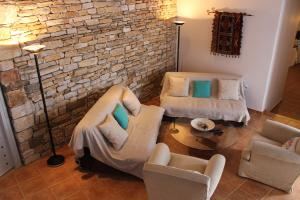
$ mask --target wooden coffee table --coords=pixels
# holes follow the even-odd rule
[[[225,126],[217,122],[216,123],[216,128],[220,129],[224,132],[221,134],[216,134],[209,132],[201,132],[193,128],[190,123],[192,119],[182,118],[178,118],[176,121],[176,128],[180,131],[174,135],[170,133],[173,138],[182,144],[195,149],[206,150],[211,150],[222,149],[227,148],[235,144],[242,135],[241,128],[232,126]]]

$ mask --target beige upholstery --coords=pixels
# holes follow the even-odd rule
[[[162,143],[156,145],[155,149],[149,159],[145,164],[143,170],[144,178],[149,200],[180,200],[184,199],[191,200],[205,200],[210,199],[218,184],[224,168],[225,162],[225,157],[221,155],[214,155],[209,161],[185,155],[171,153],[167,145]]]
[[[93,157],[101,162],[119,170],[132,174],[138,177],[142,178],[142,171],[144,164],[155,147],[164,111],[162,108],[155,106],[151,106],[141,105],[141,108],[137,116],[129,115],[129,124],[127,129],[128,137],[121,149],[117,150],[104,138],[98,127],[105,120],[106,116],[112,113],[117,103],[122,105],[122,99],[125,88],[119,85],[117,85],[110,88],[95,104],[86,114],[74,129],[69,145],[74,151],[77,158],[84,155],[84,147],[88,147],[90,150],[92,158]]]
[[[247,109],[244,91],[244,84],[242,78],[238,76],[225,74],[205,73],[179,72],[167,72],[164,77],[163,86],[160,96],[160,104],[165,110],[165,115],[172,117],[181,117],[192,118],[203,117],[215,120],[221,120],[242,122],[246,125],[250,119],[250,116]],[[238,100],[227,100],[219,99],[218,94],[218,79],[231,79],[238,80],[239,83]],[[180,77],[189,79],[190,82],[189,87],[189,95],[185,97],[175,97],[169,95],[170,85],[169,81],[171,77]],[[193,80],[210,80],[212,88],[212,96],[209,98],[198,98],[192,97],[193,91]]]
[[[253,137],[244,151],[243,151],[239,169],[239,176],[247,177],[266,184],[291,193],[293,184],[297,178],[300,174],[300,155],[295,152],[289,151],[281,147],[289,138],[294,137],[300,137],[300,130],[283,124],[275,121],[267,120],[264,126],[262,133]]]

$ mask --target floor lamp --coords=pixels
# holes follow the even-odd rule
[[[177,30],[177,47],[176,51],[177,49],[176,64],[176,72],[180,71],[179,70],[179,61],[180,51],[179,53],[180,49],[180,31],[182,24],[183,26],[185,22],[184,21],[180,21],[176,20],[177,21],[174,21],[175,26],[176,24]],[[176,119],[174,116],[173,121],[173,125],[171,129],[170,127],[170,132],[174,134],[179,133],[179,131],[176,127]]]
[[[175,26],[176,24],[177,30],[177,50],[176,65],[176,72],[180,71],[179,70],[179,65],[180,49],[180,36],[181,26],[184,25],[185,22],[183,21],[174,21]]]
[[[31,53],[33,53],[35,61],[37,74],[38,76],[39,83],[41,95],[42,97],[43,107],[45,115],[48,131],[50,139],[51,148],[52,152],[53,155],[49,157],[49,158],[47,161],[48,166],[51,167],[59,167],[57,166],[63,165],[65,158],[64,160],[64,156],[56,154],[55,147],[52,134],[49,118],[47,109],[46,104],[43,87],[42,83],[41,78],[38,61],[38,55],[45,47],[44,45],[36,44],[32,44],[34,45],[26,46],[22,49],[25,50]]]

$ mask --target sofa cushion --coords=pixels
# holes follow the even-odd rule
[[[104,122],[105,123],[100,124],[98,127],[107,140],[113,145],[114,149],[119,150],[120,150],[123,145],[125,142],[128,136],[128,134],[118,123],[111,114],[110,115],[109,114]]]
[[[183,97],[188,96],[189,92],[189,79],[185,78],[177,77],[170,77],[169,82],[170,85],[168,93],[170,96],[179,97]]]
[[[124,92],[122,100],[125,107],[135,116],[137,116],[140,110],[141,106],[141,104],[138,99],[132,91],[128,88],[126,88]]]
[[[114,117],[123,129],[127,129],[128,125],[128,115],[126,111],[123,106],[122,106],[119,104],[117,104],[113,113],[113,115]]]
[[[211,95],[211,81],[207,80],[200,80],[196,81],[193,81],[193,97],[202,98],[209,98]]]
[[[204,98],[198,99],[200,98],[187,97],[181,98],[169,96],[165,96],[164,98],[161,98],[161,106],[166,109],[165,115],[172,117],[185,117],[193,119],[193,118],[202,117],[211,119],[216,120],[222,120],[242,122],[249,120],[249,114],[244,110],[247,110],[246,106],[243,100],[221,100],[217,98]]]
[[[157,138],[159,131],[164,110],[163,108],[155,106],[148,106],[142,105],[141,110],[138,116],[134,116],[130,115],[129,118],[129,123],[127,131],[129,136],[126,142],[120,151],[117,152],[117,157],[115,158],[122,159],[121,161],[126,165],[126,163],[137,162],[141,163],[140,169],[142,173],[142,167],[144,163],[149,157],[153,150],[156,144]]]
[[[232,80],[220,79],[219,82],[219,99],[228,100],[239,100],[239,89],[240,85],[239,80]]]

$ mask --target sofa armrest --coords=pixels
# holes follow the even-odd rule
[[[251,154],[257,154],[265,156],[271,158],[275,160],[279,160],[285,162],[293,164],[297,164],[300,165],[300,156],[296,153],[289,151],[281,147],[270,144],[260,141],[253,141],[251,152]]]
[[[224,156],[219,154],[216,154],[209,160],[206,168],[204,174],[205,175],[211,178],[209,192],[210,197],[214,192],[221,178],[224,168],[226,160]]]
[[[300,137],[300,130],[282,123],[270,120],[267,120],[265,123],[263,130],[261,133],[261,135],[270,139],[274,140],[283,144],[284,143],[289,139],[292,137]]]

